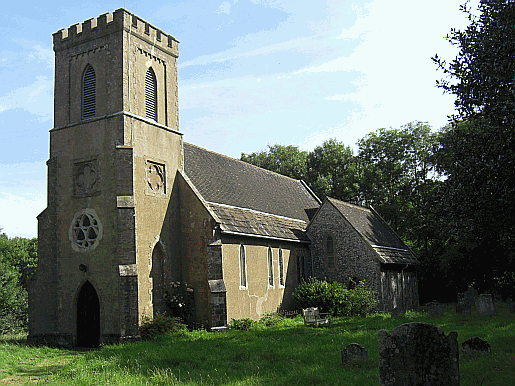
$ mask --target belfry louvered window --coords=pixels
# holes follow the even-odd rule
[[[87,66],[83,74],[82,83],[82,119],[86,119],[90,118],[95,117],[96,113],[96,75],[94,70],[91,65],[87,65]]]
[[[145,100],[146,118],[152,119],[157,121],[157,87],[155,74],[151,67],[146,71],[145,80]]]

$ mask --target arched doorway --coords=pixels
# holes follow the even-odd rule
[[[100,308],[99,299],[93,285],[88,281],[86,281],[81,288],[77,300],[77,346],[82,347],[96,347],[99,345],[100,337]]]

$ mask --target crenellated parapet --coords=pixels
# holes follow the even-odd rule
[[[178,40],[124,9],[120,8],[113,13],[105,13],[96,18],[89,19],[81,23],[75,24],[66,29],[62,29],[53,34],[53,46],[55,52],[67,49],[93,39],[102,37],[123,30],[136,36],[154,46],[178,58]]]

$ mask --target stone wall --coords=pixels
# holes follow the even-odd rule
[[[341,282],[348,286],[350,285],[350,278],[357,278],[361,280],[366,280],[367,288],[374,291],[379,292],[380,272],[379,264],[372,249],[341,214],[326,200],[308,228],[308,235],[312,241],[311,250],[313,265],[313,276],[322,279]],[[335,262],[333,270],[328,266],[325,242],[329,234],[333,237]]]

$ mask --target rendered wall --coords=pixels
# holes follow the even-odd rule
[[[293,303],[292,294],[299,282],[296,255],[295,251],[298,249],[304,252],[305,248],[299,244],[285,242],[269,241],[246,237],[230,237],[222,236],[223,275],[226,288],[227,308],[227,320],[245,318],[250,318],[254,320],[258,320],[267,313],[293,309]],[[245,246],[246,258],[247,288],[240,288],[239,250],[241,242]],[[269,245],[272,249],[273,255],[274,287],[269,286],[268,277],[268,262],[267,257]],[[281,286],[279,282],[279,274],[278,261],[279,247],[283,250],[285,285]]]
[[[77,294],[86,280],[92,284],[99,298],[101,342],[110,342],[138,335],[138,321],[145,314],[153,314],[152,254],[157,243],[163,252],[163,269],[169,269],[168,278],[181,273],[169,271],[179,259],[177,197],[172,192],[177,168],[182,168],[182,138],[178,131],[177,72],[178,41],[124,10],[119,9],[113,14],[106,14],[54,34],[55,76],[54,126],[50,134],[50,157],[48,163],[48,207],[38,218],[40,267],[29,289],[29,341],[73,346],[76,338]],[[96,110],[93,118],[81,121],[81,79],[87,65],[92,65],[96,76]],[[158,122],[145,118],[145,73],[149,67],[153,67],[157,80]],[[78,219],[83,219],[86,212],[95,219],[95,247],[81,248],[82,242],[76,240]]]

